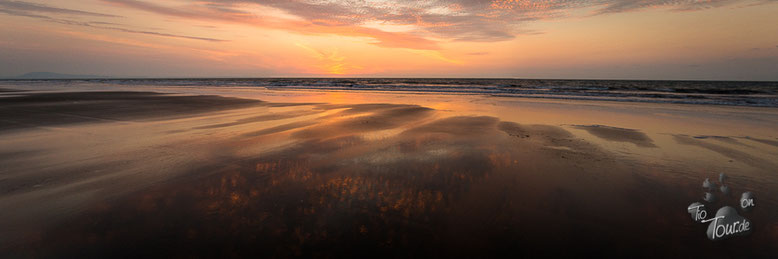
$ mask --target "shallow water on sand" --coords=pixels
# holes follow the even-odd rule
[[[2,254],[45,257],[122,256],[382,256],[470,256],[550,254],[656,256],[778,256],[777,169],[778,154],[778,110],[767,108],[641,104],[632,103],[534,100],[477,96],[325,91],[230,90],[199,88],[195,91],[155,88],[142,90],[238,96],[246,99],[160,95],[82,93],[42,98],[0,97],[2,120],[17,123],[0,131],[0,193]],[[753,222],[755,231],[748,236],[713,242],[705,237],[705,225],[693,223],[685,207],[703,199],[702,181],[726,172],[733,194],[710,206],[736,205],[736,197],[745,190],[756,192],[758,208],[741,214]],[[49,120],[59,114],[72,119]]]

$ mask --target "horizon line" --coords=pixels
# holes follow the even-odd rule
[[[17,76],[15,77],[0,77],[0,81],[36,81],[59,80],[244,80],[267,79],[420,79],[424,80],[447,79],[478,80],[552,80],[575,81],[677,81],[700,82],[774,82],[778,83],[778,80],[752,80],[730,79],[636,79],[614,78],[546,78],[512,77],[394,77],[390,76],[360,77],[336,77],[304,76],[278,76],[256,77],[121,77],[103,76],[48,78],[23,78]]]

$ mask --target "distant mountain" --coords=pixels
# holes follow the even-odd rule
[[[89,75],[84,75],[64,74],[48,72],[33,72],[29,73],[15,77],[10,78],[13,79],[83,79],[102,78],[106,78],[105,76]]]

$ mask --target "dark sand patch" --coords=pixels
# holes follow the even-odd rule
[[[654,148],[657,146],[653,144],[653,140],[648,137],[645,133],[638,131],[640,130],[622,128],[599,125],[573,125],[574,128],[585,130],[591,134],[605,140],[619,142],[627,142],[632,143],[640,147],[649,147]]]
[[[499,121],[497,118],[488,116],[470,117],[472,116],[459,116],[455,117],[451,117],[438,120],[425,124],[419,126],[402,133],[404,135],[421,133],[434,134],[445,134],[461,136],[469,136],[482,134],[496,129],[495,127]]]
[[[499,130],[510,136],[523,140],[530,141],[546,149],[554,150],[557,156],[564,159],[590,159],[596,161],[609,157],[599,147],[582,139],[576,137],[568,131],[560,127],[551,125],[524,125],[513,122],[502,121],[498,125]]]
[[[197,127],[193,129],[210,129],[226,127],[235,126],[259,122],[272,121],[293,118],[321,113],[323,111],[316,111],[303,110],[299,111],[294,111],[282,113],[265,114],[248,118],[241,119],[234,122],[209,125]]]
[[[0,131],[33,127],[113,121],[138,120],[146,120],[184,116],[193,114],[262,105],[262,101],[216,96],[178,96],[147,92],[67,92],[65,93],[35,93],[6,98],[0,98],[0,121],[4,122],[0,127]]]
[[[760,158],[756,157],[744,152],[730,148],[722,146],[707,142],[703,140],[698,139],[684,135],[673,135],[676,142],[680,144],[696,146],[704,148],[715,152],[735,160],[739,161],[757,168],[774,168],[775,164]]]
[[[769,145],[773,146],[778,147],[778,140],[765,139],[749,137],[745,137],[745,139],[746,139]]]
[[[511,136],[523,138],[538,137],[561,138],[569,138],[573,136],[571,133],[560,127],[549,125],[522,125],[512,122],[501,122],[499,125],[499,129],[507,134]]]
[[[739,141],[735,138],[734,137],[722,136],[717,136],[702,135],[698,136],[694,136],[693,138],[698,139],[710,139],[715,140],[720,142],[734,145],[738,145],[742,146],[751,147],[750,145],[743,143]]]

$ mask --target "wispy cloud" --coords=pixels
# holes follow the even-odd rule
[[[616,13],[634,11],[650,8],[668,8],[677,11],[690,11],[706,9],[719,7],[740,1],[736,0],[656,0],[652,1],[640,0],[622,0],[620,1],[610,1],[604,4],[603,8],[599,9],[596,13],[599,14]]]
[[[32,18],[55,23],[77,26],[88,27],[107,30],[119,31],[128,33],[141,34],[165,37],[216,42],[221,42],[226,41],[220,39],[173,34],[153,31],[132,29],[128,28],[124,25],[118,23],[98,21],[80,21],[55,17],[51,15],[62,15],[60,14],[70,15],[117,18],[122,16],[97,13],[49,6],[18,1],[10,1],[0,0],[0,7],[4,7],[0,10],[0,14]]]
[[[218,39],[214,38],[202,37],[182,35],[173,34],[160,32],[150,31],[136,30],[119,27],[100,26],[93,22],[88,22],[86,23],[78,23],[77,25],[87,26],[97,28],[118,31],[130,33],[143,34],[157,36],[185,39],[205,41],[216,42],[226,42],[227,40]]]
[[[31,12],[42,13],[57,14],[80,15],[92,16],[105,17],[120,17],[120,16],[108,14],[99,13],[83,11],[70,9],[60,8],[44,5],[20,1],[16,1],[0,0],[0,6],[4,9],[0,9],[6,11],[13,10],[17,12]]]

